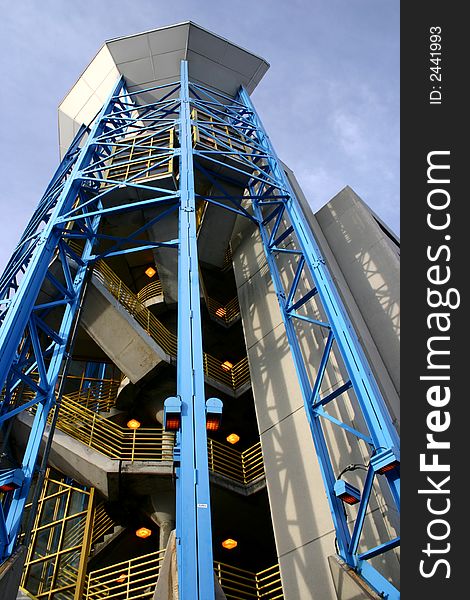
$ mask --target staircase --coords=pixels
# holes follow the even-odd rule
[[[118,277],[103,261],[99,261],[95,267],[87,293],[81,320],[81,324],[90,336],[129,379],[132,383],[136,383],[163,361],[174,364],[176,360],[177,348],[177,339]],[[236,398],[250,388],[251,383],[247,357],[243,358],[235,364],[229,366],[221,360],[205,352],[204,358],[205,381],[222,392]],[[216,320],[228,325],[239,318],[238,301],[233,301],[225,306],[212,300],[208,305]]]

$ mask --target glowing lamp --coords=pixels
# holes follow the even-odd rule
[[[136,429],[140,428],[141,424],[138,420],[134,419],[130,419],[127,423],[127,427],[131,429]]]
[[[395,453],[392,449],[388,449],[380,452],[371,457],[370,462],[371,466],[377,474],[384,474],[393,470],[399,467],[400,463],[399,459]]]
[[[226,549],[231,550],[237,547],[238,543],[236,540],[229,538],[223,541],[222,541],[221,545]]]
[[[209,431],[217,431],[220,427],[222,415],[222,411],[223,405],[221,400],[217,398],[209,398],[206,402],[206,429]]]
[[[233,368],[233,364],[229,361],[227,360],[221,364],[221,368],[225,371],[227,372],[231,370]]]
[[[219,307],[215,312],[216,316],[223,319],[226,315],[226,309],[222,307]]]
[[[152,531],[149,529],[145,527],[142,527],[137,530],[136,529],[135,535],[140,538],[144,539],[149,537],[152,535]]]
[[[122,583],[126,581],[127,577],[127,575],[125,574],[120,574],[118,578],[114,581],[117,583]]]
[[[385,465],[379,469],[378,469],[377,473],[382,474],[391,471],[396,468],[400,464],[399,461],[393,461],[393,462],[386,465]]]
[[[240,438],[237,434],[233,433],[228,436],[227,436],[226,440],[231,444],[236,444],[240,439]]]
[[[152,277],[156,274],[156,270],[152,267],[149,267],[145,270],[145,274],[150,278]]]
[[[176,431],[180,428],[181,424],[181,400],[177,397],[170,397],[165,400],[164,405],[164,426],[165,430],[170,431]]]
[[[344,502],[349,505],[353,505],[359,502],[361,497],[360,491],[353,486],[342,480],[338,480],[335,482],[334,489],[335,495]]]
[[[0,486],[0,492],[7,492],[12,491],[20,487],[13,482],[12,482],[1,485]]]
[[[17,489],[21,486],[24,479],[24,474],[21,469],[17,468],[17,469],[3,471],[0,475],[0,492],[8,492],[13,491]]]

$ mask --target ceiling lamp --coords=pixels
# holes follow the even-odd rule
[[[144,539],[149,537],[152,535],[152,531],[149,529],[145,527],[140,527],[135,533],[136,536]]]
[[[226,549],[230,550],[235,548],[236,546],[237,548],[238,543],[236,540],[229,538],[225,540],[224,540],[221,545]]]
[[[215,312],[216,316],[223,319],[226,315],[226,309],[222,307],[219,307]]]
[[[221,364],[221,367],[223,370],[228,372],[229,371],[232,369],[233,365],[230,361],[227,360]]]
[[[236,444],[240,439],[240,438],[237,434],[233,433],[232,433],[225,439],[231,444]]]
[[[150,278],[154,276],[156,274],[156,270],[152,267],[150,266],[145,270],[145,274]]]
[[[133,418],[127,422],[127,427],[134,430],[140,428],[141,424],[139,421]]]

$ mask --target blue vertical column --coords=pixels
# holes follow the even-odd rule
[[[177,481],[176,518],[179,593],[182,600],[212,600],[214,596],[214,584],[210,498],[207,447],[206,418],[203,361],[196,226],[195,198],[190,106],[187,62],[182,60],[181,69],[180,121],[179,125],[180,161],[179,257],[178,264],[178,336],[177,359],[177,393],[181,401],[180,462]]]

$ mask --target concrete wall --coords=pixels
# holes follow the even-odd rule
[[[241,218],[237,223],[232,242],[234,266],[250,368],[278,555],[286,600],[310,599],[327,600],[337,598],[328,564],[328,556],[335,553],[334,529],[293,363],[276,297],[258,233],[249,221]],[[398,519],[376,484],[361,544],[361,549],[370,548],[394,535]],[[336,474],[352,463],[368,463],[368,448],[354,437],[326,421],[323,428]],[[304,357],[309,367],[309,375],[312,382],[321,357],[325,334],[318,328],[314,331],[309,325],[300,325],[298,331]],[[361,430],[366,430],[352,395],[328,406],[328,413]],[[322,385],[322,395],[335,388],[346,379],[341,363],[333,358]],[[387,556],[376,560],[376,565],[397,583],[399,575],[398,557],[390,551]],[[339,268],[334,276],[338,277],[366,337],[371,337]],[[363,483],[364,471],[356,471],[346,479],[361,489]],[[387,372],[376,348],[372,346],[369,350],[378,360],[378,366],[386,380]],[[292,267],[286,258],[281,264],[282,277],[292,276]],[[311,306],[306,313],[318,318],[322,316],[320,308]],[[353,523],[357,511],[353,507],[347,510]],[[304,279],[300,285],[306,286],[310,283]]]
[[[400,276],[399,246],[385,232],[387,228],[351,188],[347,186],[314,215],[292,171],[284,165],[285,171],[298,198],[337,287],[385,400],[395,425],[399,431],[400,415]]]
[[[396,389],[398,394],[400,390],[399,348],[400,334],[400,277],[399,248],[379,225],[370,210],[351,188],[346,187],[314,215],[343,274]]]

